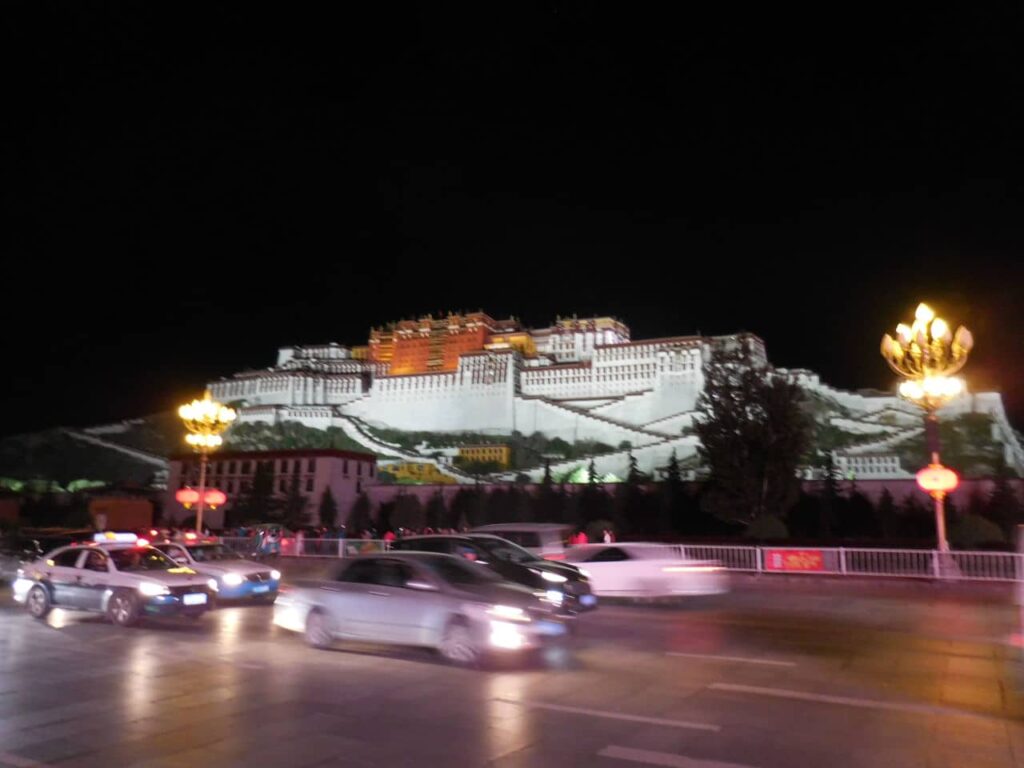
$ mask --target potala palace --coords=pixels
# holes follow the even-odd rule
[[[409,451],[384,440],[377,432],[385,429],[441,435],[467,432],[492,436],[497,441],[516,432],[575,441],[593,440],[618,448],[594,458],[598,473],[624,476],[630,451],[643,471],[654,472],[665,466],[673,452],[684,467],[696,467],[698,442],[691,429],[703,381],[703,365],[715,341],[742,340],[766,362],[764,343],[751,333],[722,337],[685,336],[632,340],[628,326],[610,317],[558,319],[550,328],[526,329],[516,319],[498,320],[480,312],[402,321],[371,330],[367,345],[350,347],[334,343],[280,348],[274,367],[242,372],[208,385],[214,398],[238,406],[239,424],[297,422],[316,429],[339,428],[355,442],[387,458],[405,462],[434,463],[440,443]],[[846,474],[867,478],[909,478],[920,466],[901,465],[898,446],[922,433],[921,412],[890,393],[856,393],[832,388],[810,371],[789,370],[815,403],[816,419],[843,435],[842,447],[835,450],[836,465]],[[999,445],[1006,463],[1020,473],[1024,470],[1024,450],[1007,420],[999,393],[966,394],[943,410],[942,419],[973,412],[987,414],[993,444]],[[437,469],[455,480],[468,481],[455,467],[441,462]],[[581,462],[551,460],[552,472],[568,471]],[[541,465],[521,470],[536,480],[544,473]]]

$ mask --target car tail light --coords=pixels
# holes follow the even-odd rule
[[[565,553],[547,553],[543,555],[543,559],[550,560],[565,560]]]

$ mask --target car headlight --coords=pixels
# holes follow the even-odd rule
[[[544,600],[558,606],[562,605],[564,598],[564,593],[560,590],[551,589],[546,591]]]
[[[162,584],[155,582],[143,581],[137,587],[139,592],[145,596],[151,597],[170,594],[170,591],[168,587]]]
[[[238,586],[242,584],[243,579],[241,575],[236,573],[226,573],[222,578],[225,585],[232,586]]]
[[[542,578],[546,581],[559,584],[564,583],[568,580],[568,578],[559,574],[543,571],[541,573]]]
[[[281,580],[281,572],[275,569],[271,571],[271,579],[277,581]]]
[[[508,621],[514,621],[529,622],[530,618],[522,608],[503,605],[492,605],[486,612],[492,616]]]
[[[219,591],[219,587],[216,579],[211,578],[207,582],[208,587],[215,592]]]
[[[497,648],[512,650],[516,650],[523,647],[526,640],[519,628],[509,622],[503,621],[492,620],[489,640],[491,645]]]

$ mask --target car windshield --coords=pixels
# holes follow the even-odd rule
[[[238,554],[228,549],[220,544],[212,544],[208,545],[189,546],[188,550],[192,557],[197,562],[205,562],[221,560],[228,560],[241,559]]]
[[[108,552],[117,570],[126,572],[143,571],[158,571],[169,570],[179,566],[156,548],[148,547],[132,547],[134,548],[115,549]]]
[[[539,558],[522,547],[507,541],[479,538],[472,541],[485,550],[490,556],[503,561],[515,563],[524,563],[537,561]]]
[[[490,584],[501,580],[483,567],[475,565],[467,561],[453,558],[444,557],[429,560],[429,567],[446,582],[453,585],[467,585]]]

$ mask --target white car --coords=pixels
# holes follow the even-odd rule
[[[554,523],[508,523],[484,525],[473,529],[472,533],[484,533],[497,536],[516,544],[541,558],[552,560],[564,560],[566,551],[565,542],[572,530],[571,526]]]
[[[284,629],[303,633],[309,645],[323,649],[342,639],[436,648],[446,660],[461,664],[474,664],[490,652],[527,650],[568,634],[568,628],[558,613],[558,605],[547,597],[546,592],[505,581],[484,567],[452,555],[423,552],[404,552],[354,557],[341,564],[324,580],[299,580],[282,594],[274,608],[274,623]]]
[[[567,550],[566,561],[577,565],[588,575],[592,591],[600,597],[638,597],[651,598],[676,596],[721,594],[728,591],[727,575],[718,562],[686,559],[680,546],[642,543],[603,543],[576,546]]]
[[[95,542],[58,548],[24,566],[14,584],[14,600],[26,605],[32,617],[42,619],[54,608],[105,613],[115,625],[128,626],[146,616],[185,616],[196,619],[212,607],[217,588],[216,581],[177,564],[157,549],[135,543],[131,533],[110,539],[113,534],[97,534]]]
[[[269,604],[274,602],[278,594],[281,573],[260,563],[247,560],[215,540],[200,538],[187,539],[181,542],[170,541],[156,542],[152,544],[177,563],[188,567],[206,576],[216,579],[218,587],[218,598],[223,600],[246,599]]]

